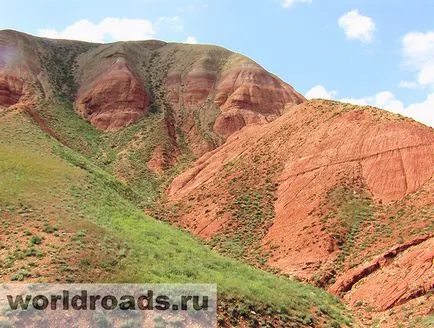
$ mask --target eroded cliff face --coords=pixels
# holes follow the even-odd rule
[[[2,75],[0,78],[0,105],[5,107],[9,107],[18,103],[23,95],[24,91],[24,82],[15,76],[11,75]]]
[[[19,107],[22,105],[29,105],[33,104],[38,95],[39,90],[35,87],[39,82],[37,77],[40,75],[41,70],[37,56],[37,44],[29,37],[13,31],[4,31],[0,37],[0,106],[5,107]],[[21,48],[21,43],[28,43],[29,47],[28,52],[23,52]]]
[[[23,93],[23,82],[16,76],[11,72],[7,72],[7,67],[12,65],[11,64],[15,61],[16,53],[15,47],[13,45],[9,45],[5,40],[0,40],[0,106],[7,107],[18,103]]]
[[[366,325],[372,325],[372,319],[379,315],[383,327],[396,327],[396,322],[405,323],[408,319],[408,310],[412,311],[412,315],[417,318],[422,318],[433,313],[434,307],[434,296],[431,292],[434,288],[434,272],[433,268],[434,252],[434,234],[415,238],[406,243],[393,247],[374,259],[344,273],[333,285],[329,287],[329,291],[337,296],[341,296],[348,305],[365,320]]]
[[[348,302],[353,306],[361,300],[376,308],[379,311],[385,311],[397,306],[404,304],[413,299],[426,294],[434,288],[434,271],[432,270],[434,254],[434,235],[427,235],[427,236],[416,238],[405,244],[394,247],[373,260],[343,274],[328,290],[336,295],[344,294]]]
[[[124,57],[113,58],[111,65],[91,82],[89,87],[83,88],[79,91],[75,105],[77,112],[90,121],[96,128],[106,131],[116,131],[135,122],[142,117],[144,113],[148,111],[149,97],[142,80],[134,74]]]
[[[211,94],[217,79],[217,72],[209,71],[202,67],[194,68],[185,74],[184,72],[175,70],[168,73],[166,84],[169,94],[169,99],[173,105],[178,106],[182,101],[182,105],[188,107],[197,106],[203,104]]]
[[[200,156],[224,142],[231,134],[250,124],[270,122],[295,105],[306,100],[291,87],[249,59],[243,56],[218,47],[201,46],[193,48],[189,46],[181,46],[177,48],[169,47],[161,51],[161,56],[160,60],[164,62],[169,55],[174,59],[165,66],[168,68],[164,83],[167,96],[178,123],[190,144],[195,155]]]
[[[206,57],[193,64],[193,68],[189,72],[176,71],[169,71],[166,82],[170,101],[175,108],[186,110],[195,108],[204,111],[209,111],[213,118],[209,123],[212,132],[225,139],[235,132],[247,125],[258,123],[267,123],[282,115],[285,111],[295,105],[305,101],[304,97],[295,91],[292,87],[263,69],[259,65],[240,55],[228,54],[225,62],[217,67],[215,62],[210,63],[211,59]]]
[[[224,73],[216,89],[215,103],[222,109],[222,114],[218,116],[214,126],[215,131],[222,136],[227,137],[244,126],[255,123],[269,122],[282,115],[285,110],[297,104],[301,103],[306,100],[288,85],[254,64],[242,64],[238,67],[231,69]]]

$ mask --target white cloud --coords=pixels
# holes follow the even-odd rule
[[[417,32],[411,32],[406,34],[403,38],[402,42],[404,59],[405,59],[407,64],[416,67],[420,68],[428,64],[434,64],[434,31],[430,31],[425,33]]]
[[[388,91],[384,91],[376,94],[374,97],[373,105],[376,107],[381,108],[397,113],[401,113],[404,109],[404,104],[400,101],[396,99],[394,94],[392,92]]]
[[[398,86],[401,88],[413,89],[418,87],[420,85],[416,82],[412,81],[400,81]]]
[[[433,86],[434,88],[434,65],[428,65],[430,66],[426,66],[421,69],[418,75],[418,82],[423,86]]]
[[[146,20],[137,19],[115,18],[107,17],[98,23],[94,23],[85,19],[77,21],[63,30],[59,31],[52,29],[40,29],[38,32],[39,35],[44,37],[69,39],[103,43],[107,41],[125,41],[150,39],[155,33],[154,27],[152,23]]]
[[[144,40],[153,38],[157,32],[178,33],[183,31],[183,24],[180,17],[177,16],[173,17],[161,17],[154,23],[144,19],[115,18],[109,17],[105,18],[97,24],[85,19],[80,20],[68,26],[64,30],[46,29],[42,29],[38,30],[38,34],[43,37],[68,39],[102,43],[104,42],[119,41]]]
[[[409,105],[404,112],[403,115],[409,116],[434,128],[434,92],[428,95],[426,100],[422,102]]]
[[[284,8],[288,8],[292,7],[295,3],[299,2],[306,3],[310,3],[313,1],[311,0],[281,0],[282,7]]]
[[[335,91],[327,91],[325,87],[321,85],[317,85],[310,89],[305,95],[306,98],[309,99],[330,99],[334,98],[337,94],[337,92]]]
[[[197,44],[198,42],[197,38],[193,36],[189,36],[184,42],[184,43],[193,44]]]
[[[339,101],[361,106],[368,106],[368,105],[380,108],[412,118],[429,126],[434,127],[434,93],[429,94],[425,100],[419,103],[416,103],[405,106],[403,102],[397,99],[393,93],[389,91],[383,91],[378,93],[373,96],[369,96],[360,98],[343,98],[339,99],[336,97],[338,93],[337,91],[329,91],[323,86],[319,85],[314,87],[306,93],[305,98],[310,99],[318,98],[325,99],[335,99]]]
[[[156,29],[160,30],[161,29],[166,29],[173,32],[182,32],[184,27],[181,18],[178,16],[172,17],[168,17],[164,16],[159,18],[158,19],[155,24]]]
[[[417,81],[421,87],[422,86],[434,87],[434,31],[430,31],[425,33],[415,32],[407,33],[402,40],[402,51],[405,65],[409,68],[417,73]]]
[[[338,25],[343,29],[348,39],[355,39],[359,40],[363,43],[368,43],[372,42],[376,28],[376,25],[374,21],[371,17],[365,16],[359,13],[358,8],[347,13],[340,17],[338,21]]]
[[[175,33],[181,33],[183,29],[182,19],[178,16],[172,17],[168,17],[162,16],[154,23],[147,20],[140,19],[114,18],[108,17],[97,23],[84,19],[78,21],[68,26],[64,30],[48,29],[38,29],[39,36],[56,39],[64,39],[77,40],[100,43],[119,41],[126,41],[145,40],[154,38],[158,35],[169,35]],[[197,38],[193,36],[189,36],[182,42],[192,44],[198,44]],[[179,38],[173,38],[174,42],[179,41]]]

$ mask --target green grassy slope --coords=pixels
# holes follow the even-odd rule
[[[24,114],[10,112],[0,116],[0,213],[3,222],[1,260],[2,280],[53,281],[59,271],[66,281],[92,281],[145,283],[158,282],[178,282],[217,283],[220,296],[220,315],[222,321],[234,320],[233,325],[240,320],[255,322],[263,320],[283,326],[291,322],[303,325],[315,323],[335,325],[349,323],[348,314],[340,302],[322,290],[280,278],[219,255],[190,235],[145,215],[136,207],[140,197],[105,171],[93,164],[85,157],[47,136]],[[17,243],[15,249],[4,236],[12,235]]]

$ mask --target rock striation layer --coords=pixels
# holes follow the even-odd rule
[[[127,62],[122,56],[113,60],[113,64],[93,81],[90,86],[79,91],[77,99],[75,103],[76,110],[85,118],[89,120],[96,128],[106,131],[116,131],[137,121],[144,113],[148,111],[149,97],[143,83],[131,70]]]

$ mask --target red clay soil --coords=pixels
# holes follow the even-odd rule
[[[164,148],[160,145],[154,149],[154,150],[150,161],[148,161],[147,165],[149,169],[153,172],[157,174],[162,174],[164,173],[165,163]]]
[[[417,283],[417,278],[419,278],[429,271],[431,271],[433,257],[434,257],[433,248],[434,235],[430,235],[417,238],[407,243],[397,246],[383,254],[382,254],[369,263],[344,273],[329,289],[330,292],[336,295],[349,292],[359,281],[376,271],[380,270],[386,266],[390,266],[396,259],[396,257],[410,248],[413,248],[404,257],[404,264],[408,262],[408,259],[417,262],[418,266],[416,269],[422,271],[412,277],[413,283]],[[378,306],[381,311],[387,310],[398,303],[403,296],[398,292],[394,300]],[[428,281],[428,287],[424,288],[424,294],[430,289],[434,287],[434,279],[432,282]],[[423,243],[422,252],[416,251],[414,246],[417,246]],[[409,294],[417,296],[418,292],[412,292]],[[434,271],[432,275],[431,279],[434,278]],[[405,289],[409,286],[401,286]],[[401,272],[408,275],[408,272]]]
[[[114,59],[110,68],[95,79],[89,88],[82,88],[79,92],[75,105],[77,111],[97,128],[106,131],[115,131],[121,128],[137,121],[148,109],[149,97],[143,83],[131,70],[124,57],[119,57]]]
[[[388,313],[389,318],[401,312],[404,305],[412,311],[412,317],[420,317],[434,312],[434,301],[432,293],[434,289],[434,235],[417,238],[409,243],[395,247],[391,250],[381,255],[372,261],[355,269],[345,273],[329,288],[330,292],[341,295],[346,303],[356,311],[360,311],[363,316],[367,316],[366,310],[371,312],[370,318],[381,317],[381,313]],[[393,320],[387,325],[383,323],[382,327],[388,326],[393,327]],[[404,318],[396,318],[396,322],[401,322]],[[417,306],[412,307],[410,302],[415,302]],[[394,307],[397,311],[391,311]]]
[[[181,101],[183,102],[184,106],[191,107],[204,103],[214,87],[217,79],[217,73],[212,71],[208,71],[205,68],[199,67],[193,69],[182,78],[182,71],[169,71],[166,81],[166,87],[169,93],[170,102],[176,105]],[[183,93],[181,95],[181,84],[185,85]]]
[[[250,160],[260,147],[285,163],[283,171],[274,174],[278,179],[279,185],[276,204],[276,219],[266,239],[284,239],[279,242],[280,247],[286,244],[285,239],[292,240],[294,235],[300,233],[297,222],[300,218],[308,219],[308,215],[319,203],[326,192],[343,178],[363,179],[375,199],[387,202],[397,200],[414,191],[432,177],[434,156],[432,152],[434,136],[432,129],[406,119],[398,119],[394,115],[375,109],[368,109],[351,106],[351,110],[345,110],[345,104],[318,101],[311,101],[296,107],[292,111],[281,118],[267,125],[249,127],[230,137],[223,146],[202,156],[191,169],[175,178],[168,190],[168,195],[172,201],[186,200],[196,192],[204,192],[211,193],[225,164],[242,157],[244,170],[255,164]],[[201,216],[201,220],[214,219],[209,215]],[[305,235],[311,240],[311,231]],[[290,235],[285,231],[286,227],[291,231]],[[383,187],[376,181],[383,181]]]
[[[147,167],[153,172],[158,175],[163,175],[166,170],[176,165],[177,158],[180,154],[178,149],[175,147],[165,147],[159,144],[154,150],[151,158],[147,163]]]
[[[61,143],[65,145],[69,145],[63,140],[49,127],[45,121],[39,114],[35,109],[25,106],[22,110],[31,117],[36,124],[38,124],[41,130]]]
[[[221,78],[216,87],[215,103],[221,108],[222,113],[217,119],[214,126],[214,130],[220,135],[226,137],[237,131],[244,126],[254,123],[262,123],[270,121],[278,117],[287,109],[296,104],[301,103],[306,100],[291,87],[285,83],[271,75],[263,69],[252,64],[246,64],[230,70],[224,73]]]
[[[377,202],[385,204],[402,199],[406,195],[414,192],[432,177],[434,160],[433,150],[434,136],[433,130],[424,126],[405,121],[383,119],[374,117],[372,113],[357,110],[346,112],[318,127],[308,135],[302,136],[307,139],[303,148],[297,150],[294,157],[286,163],[285,168],[279,178],[278,198],[275,204],[276,215],[274,223],[263,242],[277,242],[280,246],[280,251],[272,258],[271,263],[287,272],[309,277],[325,262],[334,258],[337,250],[332,239],[316,221],[317,217],[308,215],[318,208],[326,192],[344,179],[352,184],[361,183]]]
[[[37,96],[33,91],[31,86],[35,80],[30,77],[30,75],[25,74],[22,76],[18,73],[14,71],[8,71],[0,65],[0,107],[19,108],[23,106],[33,106],[33,105]]]
[[[0,76],[0,105],[7,107],[14,105],[19,102],[23,94],[23,82],[15,76],[8,75]]]
[[[403,251],[401,244],[412,245],[412,241],[434,232],[432,221],[432,178],[434,171],[434,130],[416,122],[375,108],[354,106],[335,102],[318,100],[307,102],[293,108],[286,114],[269,124],[248,126],[229,137],[226,143],[219,148],[202,156],[189,170],[174,179],[167,192],[170,203],[182,206],[177,218],[177,223],[206,239],[211,239],[221,232],[249,228],[249,217],[241,223],[226,206],[238,196],[269,184],[276,184],[273,221],[256,235],[264,250],[269,250],[268,264],[284,273],[314,282],[317,277],[330,274],[326,281],[332,278],[352,281],[352,276],[345,278],[350,265],[368,274],[380,272],[391,273],[388,266],[381,266],[370,272],[369,265],[358,267],[364,261],[359,255],[369,258],[384,253],[389,256],[384,248]],[[432,247],[432,239],[418,245],[393,259],[393,264],[403,272],[395,282],[391,280],[379,291],[377,285],[382,278],[362,279],[367,285],[352,297],[350,303],[365,297],[371,288],[370,301],[381,311],[426,294],[432,286],[432,251],[427,251],[427,247]],[[366,200],[367,207],[374,214],[358,223],[354,246],[348,242],[349,251],[343,263],[338,265],[340,256],[345,253],[337,238],[324,221],[326,217],[338,228],[343,224],[337,210],[330,207],[327,196],[338,187],[350,191],[350,196],[357,202]],[[249,186],[233,191],[240,183],[239,176],[248,176]],[[380,229],[394,229],[388,236]],[[339,237],[348,241],[349,231]]]

